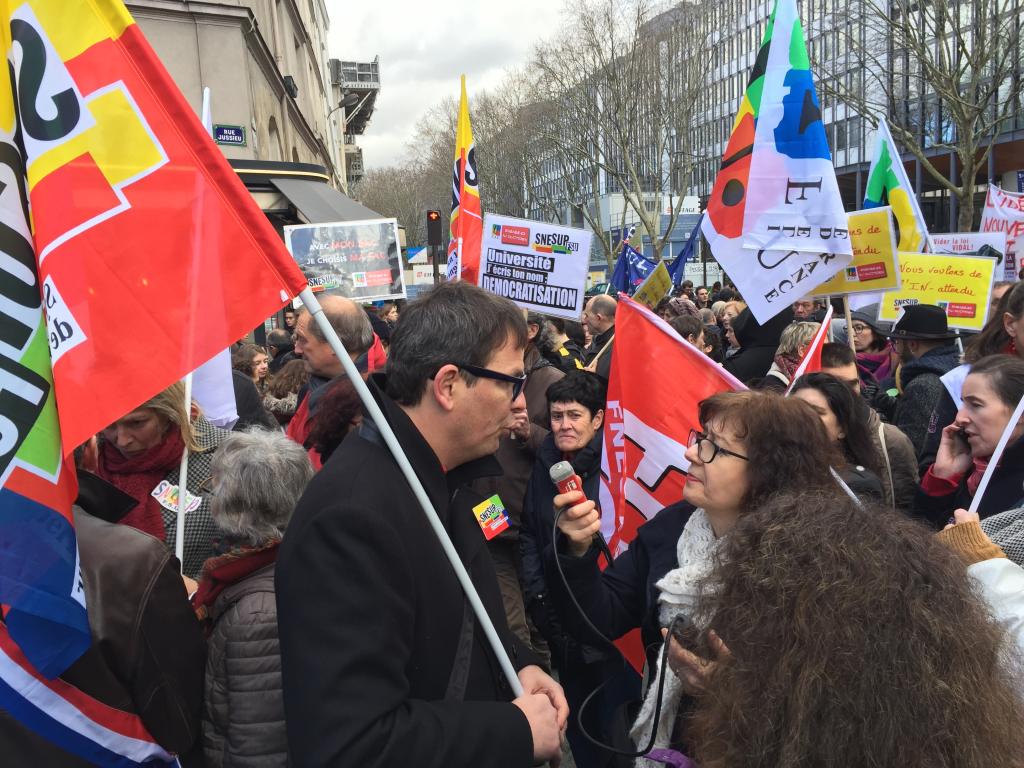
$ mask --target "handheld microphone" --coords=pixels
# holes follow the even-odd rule
[[[557,488],[560,495],[571,492],[583,492],[582,481],[568,461],[561,461],[553,464],[549,471],[550,478]],[[610,565],[612,558],[610,550],[601,533],[597,531],[592,538]]]

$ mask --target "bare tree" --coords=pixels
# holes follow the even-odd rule
[[[822,62],[818,67],[831,76],[825,89],[876,125],[878,115],[886,115],[894,139],[919,162],[924,170],[958,202],[958,230],[973,229],[977,177],[986,165],[996,137],[1021,103],[1024,81],[1019,77],[1021,21],[1019,0],[852,0],[836,18],[840,43],[836,50],[850,52]],[[865,85],[846,73],[864,71]],[[935,158],[953,156],[953,163],[936,165]]]
[[[681,3],[658,14],[650,0],[574,0],[567,6],[566,19],[561,35],[537,48],[533,59],[540,94],[546,102],[559,106],[559,118],[548,123],[543,133],[567,192],[599,237],[603,235],[605,214],[600,207],[610,194],[620,193],[631,215],[650,236],[656,258],[660,259],[690,186],[694,159],[690,128],[704,101],[708,37],[703,31],[706,11],[696,3]],[[614,257],[609,236],[604,235],[604,249],[610,266]],[[663,214],[668,216],[664,233],[661,226]]]
[[[406,241],[410,246],[426,244],[426,229],[425,212],[434,205],[425,193],[421,171],[412,165],[405,164],[369,170],[353,189],[354,194],[363,204],[384,216],[395,217],[406,232]]]

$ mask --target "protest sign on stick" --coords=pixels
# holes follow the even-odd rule
[[[894,226],[891,208],[884,207],[875,209],[850,213],[848,223],[853,252],[853,261],[844,269],[839,271],[809,295],[821,297],[893,290],[900,288],[900,279]]]
[[[895,322],[898,318],[901,307],[918,304],[938,305],[946,312],[950,328],[980,331],[987,319],[996,260],[990,258],[941,254],[925,254],[899,253],[902,282],[900,290],[883,293],[878,316],[879,320]]]
[[[359,302],[402,298],[406,297],[400,254],[397,223],[396,219],[375,219],[359,221],[288,226],[284,228],[286,244],[314,292],[322,292],[344,296]]]
[[[976,255],[995,258],[997,263],[996,275],[1000,275],[1006,251],[1007,238],[1006,233],[993,231],[976,233],[933,233],[928,236],[929,252],[939,254]]]
[[[1017,243],[1024,234],[1024,194],[1009,192],[990,183],[983,210],[980,227],[980,233],[1004,233],[1006,237],[1005,251],[1002,263],[1002,273],[1000,279],[1009,280],[1016,280],[1018,276],[1019,261]]]
[[[510,299],[520,307],[553,316],[576,320],[580,317],[583,308],[592,234],[585,230],[503,216],[486,214],[484,225],[478,285],[491,293]]]
[[[653,309],[669,291],[672,286],[672,278],[664,262],[658,262],[656,267],[640,286],[633,295],[633,300]]]

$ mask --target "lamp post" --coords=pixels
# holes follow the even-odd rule
[[[347,194],[347,160],[345,157],[344,137],[347,127],[347,122],[344,111],[341,118],[342,126],[342,145],[340,149],[343,175],[338,180],[343,191]],[[330,124],[330,119],[333,114],[339,110],[352,106],[358,102],[359,98],[357,94],[345,91],[336,106],[327,113],[326,120],[329,128]]]

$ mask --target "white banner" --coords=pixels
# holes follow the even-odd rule
[[[1006,232],[991,232],[967,233],[934,233],[929,235],[928,239],[930,252],[935,253],[966,255],[977,255],[997,258],[997,263],[1002,264],[1005,257],[1007,240]]]
[[[484,219],[479,285],[491,293],[508,298],[521,307],[548,315],[576,320],[580,317],[584,302],[592,234],[589,230],[577,229],[546,223],[489,214]]]
[[[1017,242],[1024,234],[1024,194],[1009,192],[990,183],[981,220],[980,233],[1004,233],[1006,238],[1006,245],[1001,274],[997,272],[997,279],[1008,280],[1017,280],[1019,267]]]

